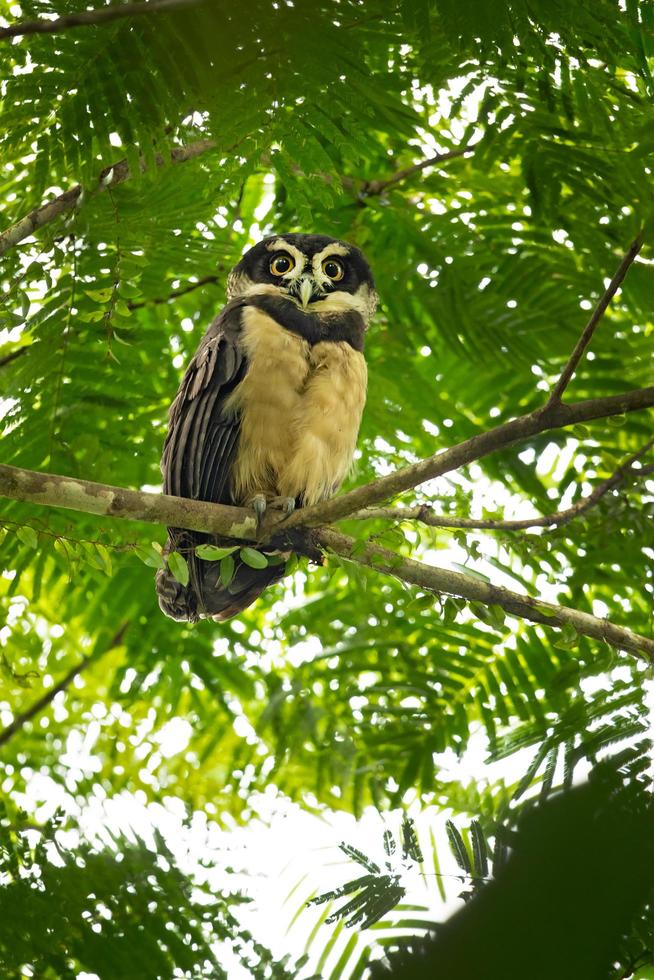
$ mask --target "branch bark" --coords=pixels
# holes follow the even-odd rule
[[[5,744],[33,718],[47,708],[58,694],[67,689],[75,678],[91,663],[95,661],[121,644],[129,623],[125,621],[109,642],[108,646],[100,651],[82,658],[61,680],[38,699],[25,711],[17,715],[11,723],[0,732],[0,746]]]
[[[546,527],[566,525],[596,505],[606,493],[619,485],[629,476],[635,478],[649,475],[653,468],[649,466],[634,470],[633,463],[644,455],[654,444],[653,439],[622,463],[609,478],[598,485],[588,497],[584,498],[569,508],[544,516],[515,520],[483,519],[452,517],[435,513],[429,505],[407,508],[391,507],[371,508],[349,515],[352,520],[382,519],[396,521],[412,520],[434,527],[498,530],[523,530],[533,527]]]
[[[107,485],[50,474],[41,473],[0,464],[0,496],[20,501],[73,510],[90,514],[185,528],[233,538],[245,538],[256,528],[253,511],[162,494],[134,491]]]
[[[38,34],[56,34],[76,27],[99,25],[123,18],[163,12],[185,7],[199,5],[207,0],[149,0],[149,2],[115,3],[93,10],[85,10],[50,20],[41,20],[21,22],[0,28],[0,40]]]
[[[560,627],[571,625],[579,634],[601,640],[615,647],[627,650],[654,664],[654,640],[634,633],[627,629],[574,609],[535,599],[454,571],[424,564],[408,558],[400,558],[392,551],[370,544],[365,545],[330,528],[324,528],[315,533],[318,542],[336,554],[376,571],[391,575],[405,582],[437,595],[445,594],[488,605],[497,605],[512,616],[550,626]]]

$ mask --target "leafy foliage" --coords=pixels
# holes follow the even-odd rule
[[[155,834],[156,851],[148,848],[142,841],[114,837],[112,849],[101,850],[84,840],[75,847],[60,844],[61,818],[55,817],[38,831],[36,845],[31,845],[29,823],[22,826],[24,815],[16,814],[20,824],[12,826],[4,807],[0,827],[0,871],[4,879],[0,894],[0,959],[5,975],[23,975],[26,969],[38,977],[75,978],[81,969],[105,978],[165,977],[178,970],[195,977],[229,977],[229,972],[216,957],[215,942],[230,940],[235,956],[254,978],[293,977],[240,927],[230,907],[248,900],[236,895],[221,897],[187,878],[176,865],[174,857],[159,833]]]
[[[75,205],[6,252],[0,272],[0,371],[2,462],[134,488],[157,488],[167,409],[184,366],[224,299],[224,279],[247,245],[270,231],[312,230],[343,237],[366,250],[383,303],[367,340],[370,386],[353,483],[362,483],[537,407],[569,356],[589,311],[629,242],[644,228],[645,245],[573,378],[569,398],[591,398],[652,384],[654,273],[651,259],[654,7],[649,2],[529,0],[404,0],[252,2],[246,11],[220,0],[99,25],[2,42],[6,76],[0,89],[0,207],[6,227],[78,184],[84,190]],[[249,820],[257,793],[269,787],[304,806],[364,813],[367,806],[400,807],[414,799],[478,821],[484,834],[595,767],[606,753],[631,750],[622,779],[635,784],[648,764],[648,665],[572,633],[527,625],[488,607],[426,596],[352,562],[330,559],[322,569],[291,559],[287,576],[235,623],[172,624],[158,612],[151,577],[162,564],[163,528],[3,502],[1,515],[0,644],[3,792],[18,800],[38,770],[83,808],[98,785],[106,795],[139,791],[151,802],[173,796],[223,822]],[[621,484],[578,519],[562,527],[521,532],[428,528],[408,522],[348,522],[347,532],[431,563],[464,569],[652,635],[654,485],[642,457],[643,474]],[[651,436],[651,411],[538,435],[402,496],[402,504],[428,504],[447,517],[535,516],[573,505],[588,495]],[[156,861],[138,847],[123,867],[85,851],[97,877],[120,887]],[[470,783],[455,768],[481,740],[487,761],[505,766],[502,777]],[[75,0],[23,0],[22,19],[64,15],[79,8]],[[51,894],[68,895],[77,874],[73,856],[47,871]],[[168,755],[161,750],[169,725],[183,718],[191,731]],[[645,964],[651,964],[651,916],[638,923]],[[332,947],[343,977],[351,965],[339,931]],[[233,575],[234,557],[226,552],[199,556],[220,562],[224,581]],[[173,872],[149,887],[181,896]],[[167,559],[180,582],[189,573],[181,554]],[[239,554],[248,564],[271,560],[252,547]],[[471,836],[470,856],[482,862],[481,840]],[[159,954],[178,964],[178,944]]]

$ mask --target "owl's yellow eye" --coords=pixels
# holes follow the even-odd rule
[[[344,268],[342,263],[338,260],[334,258],[328,258],[323,261],[322,266],[322,271],[328,278],[334,282],[337,282],[343,279],[344,275]]]
[[[295,265],[294,259],[289,255],[285,253],[282,253],[277,255],[271,260],[269,268],[271,273],[276,276],[282,276],[291,271]]]

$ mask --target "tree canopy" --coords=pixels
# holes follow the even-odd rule
[[[254,796],[269,789],[313,811],[436,806],[465,824],[474,818],[493,843],[499,826],[589,771],[618,745],[624,782],[646,791],[649,670],[654,656],[653,262],[654,6],[649,0],[282,0],[241,5],[215,0],[172,0],[83,6],[73,0],[0,2],[0,40],[4,69],[0,92],[0,366],[1,448],[0,709],[6,855],[26,847],[23,808],[36,773],[83,811],[94,794],[141,793],[149,802],[176,799],[222,823],[249,821]],[[300,553],[284,578],[236,621],[179,625],[161,615],[152,585],[166,531],[159,468],[168,406],[199,339],[225,301],[225,277],[247,247],[268,233],[314,231],[351,241],[366,252],[382,302],[365,343],[370,382],[354,474],[339,498],[287,521],[325,555],[321,566]],[[161,923],[184,890],[175,870],[154,872],[147,848],[128,849],[122,872],[82,841],[89,882],[102,879],[111,893],[144,881],[143,906],[160,901]],[[138,976],[211,975],[211,943],[229,933],[232,913],[220,898],[210,936],[196,907],[188,906],[173,937],[191,936],[195,959],[172,939]],[[6,968],[60,977],[98,968],[94,950],[60,925],[61,945],[50,954],[24,952]],[[514,758],[516,778],[470,782],[444,775],[445,760],[481,739],[489,762]],[[71,896],[70,922],[83,913],[73,893],[83,886],[72,853],[43,879],[54,903]],[[605,976],[627,977],[654,960],[646,916],[633,943]],[[245,516],[197,508],[198,527],[224,531]],[[371,943],[367,938],[340,959],[337,977],[364,967]],[[172,753],[161,750],[169,726],[181,718],[190,724],[187,742]],[[25,890],[19,860],[2,866],[12,880],[0,903]],[[116,501],[88,487],[86,481],[136,492]],[[256,976],[284,969],[260,947]],[[127,919],[114,932],[116,947],[136,942]],[[257,544],[246,528],[236,546]],[[12,943],[0,934],[0,963]]]

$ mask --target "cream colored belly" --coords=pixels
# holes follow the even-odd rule
[[[312,347],[300,337],[281,327],[269,316],[254,308],[245,308],[243,315],[243,343],[249,366],[245,378],[229,398],[227,407],[241,413],[241,434],[231,482],[233,500],[244,504],[256,493],[262,492],[269,496],[302,497],[306,506],[334,494],[351,466],[366,395],[367,373],[364,357],[344,342],[331,343],[321,342]]]

